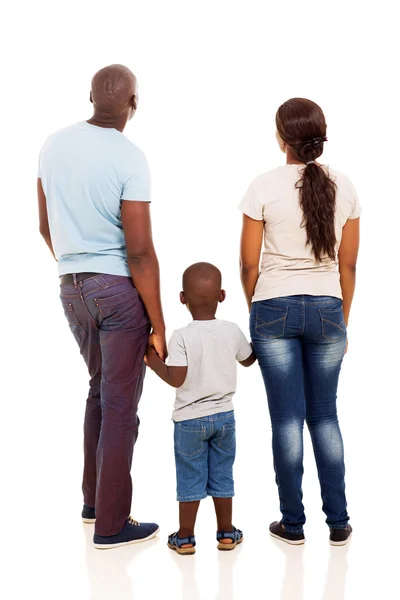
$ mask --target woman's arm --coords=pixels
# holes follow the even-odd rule
[[[240,260],[240,265],[241,279],[243,288],[249,309],[251,309],[252,299],[259,275],[259,267],[261,250],[263,238],[264,225],[264,221],[254,220],[244,214],[241,239]]]
[[[355,289],[356,279],[356,266],[359,247],[359,238],[360,218],[355,219],[349,219],[346,223],[343,229],[341,242],[338,255],[340,279],[343,299],[343,305],[344,319],[347,327],[348,324],[351,306]]]

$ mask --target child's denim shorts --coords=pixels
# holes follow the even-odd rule
[[[235,422],[234,411],[230,411],[196,419],[176,422],[174,434],[177,483],[177,500],[181,502],[189,502],[203,499],[209,496],[220,498],[229,498],[234,496],[233,466],[235,458],[236,448]]]

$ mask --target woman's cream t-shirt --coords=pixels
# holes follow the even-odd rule
[[[316,262],[310,245],[306,244],[306,230],[302,225],[303,213],[299,203],[299,191],[295,186],[301,177],[303,166],[290,164],[283,166],[259,176],[250,186],[240,206],[241,211],[254,220],[264,221],[264,250],[262,258],[260,274],[252,302],[293,295],[308,295],[342,297],[337,262],[327,258],[320,262]],[[356,191],[347,176],[329,168],[330,177],[335,181],[337,188],[335,226],[337,243],[336,254],[340,245],[343,228],[348,219],[355,219],[360,216],[361,210]]]

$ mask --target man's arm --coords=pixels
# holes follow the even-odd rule
[[[44,239],[52,254],[55,259],[56,259],[53,248],[51,238],[49,225],[48,221],[48,217],[46,199],[43,189],[40,177],[37,181],[38,207],[39,211],[39,227],[40,233]]]
[[[134,284],[146,308],[152,327],[151,343],[162,360],[166,360],[167,354],[165,335],[165,326],[161,302],[159,267],[157,256],[153,245],[150,210],[150,204],[146,202],[131,201],[123,200],[121,208],[121,218],[126,244],[128,264]]]
[[[343,301],[343,307],[344,319],[347,327],[348,324],[351,306],[354,294],[356,281],[356,268],[359,246],[359,226],[360,218],[347,220],[342,232],[342,238],[338,254],[338,258],[340,278],[340,283],[342,291]]]
[[[251,309],[252,299],[259,275],[259,266],[262,243],[264,227],[264,221],[253,219],[244,214],[242,230],[240,256],[240,265],[241,279],[249,310]]]
[[[187,367],[180,367],[168,366],[160,359],[158,355],[152,347],[149,347],[145,358],[145,363],[165,382],[174,388],[178,388],[182,386],[186,378],[187,372]]]

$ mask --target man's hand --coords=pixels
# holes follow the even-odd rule
[[[149,342],[149,346],[153,348],[160,359],[164,362],[168,356],[167,346],[165,334],[166,333],[158,334],[154,332],[150,335]]]

